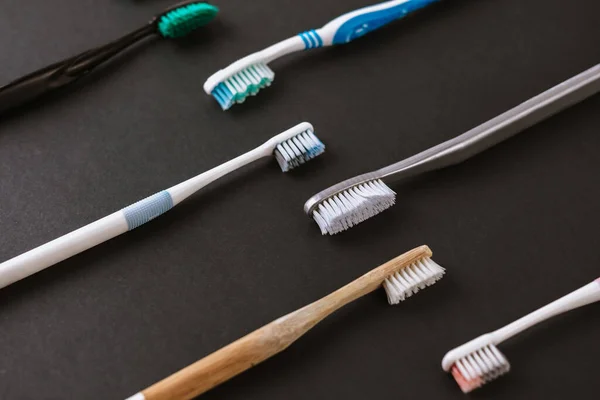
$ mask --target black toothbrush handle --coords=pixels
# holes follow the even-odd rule
[[[46,67],[20,78],[0,88],[0,114],[24,104],[52,91],[59,89],[75,81],[89,73],[101,64],[107,61],[139,41],[157,32],[156,23],[153,21],[145,26],[119,39],[108,44],[82,53]]]

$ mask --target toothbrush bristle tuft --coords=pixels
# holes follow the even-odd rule
[[[325,146],[317,137],[311,129],[309,129],[277,145],[275,152],[275,157],[283,172],[286,172],[322,154],[325,150]]]
[[[219,9],[213,5],[200,2],[192,2],[194,3],[184,4],[175,7],[167,11],[158,17],[157,25],[158,31],[164,38],[179,38],[189,34],[198,28],[205,25],[214,19],[217,14]]]
[[[442,278],[445,273],[445,269],[436,263],[430,257],[425,257],[396,272],[390,276],[384,281],[383,286],[386,292],[389,304],[393,305],[398,304],[419,291],[434,284]]]
[[[334,235],[362,222],[380,213],[395,204],[396,197],[396,193],[391,189],[380,179],[376,179],[359,184],[343,191],[325,200],[318,205],[313,212],[313,218],[319,226],[323,235],[327,234]]]
[[[490,344],[461,358],[452,366],[451,372],[458,385],[464,393],[468,393],[497,378],[505,374],[510,371],[510,364],[506,358],[497,348],[494,344]]]
[[[223,110],[227,110],[237,103],[243,103],[248,96],[255,95],[263,88],[270,86],[275,76],[274,72],[264,63],[259,63],[250,66],[234,74],[217,85],[212,91],[212,95],[218,102]]]

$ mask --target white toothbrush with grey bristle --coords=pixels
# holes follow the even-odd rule
[[[537,310],[498,330],[481,336],[467,343],[448,352],[443,359],[442,368],[447,372],[451,372],[463,392],[467,393],[509,372],[510,364],[504,355],[498,350],[496,346],[531,327],[556,315],[596,302],[600,301],[600,278],[595,281]]]
[[[227,174],[261,158],[275,156],[283,172],[287,171],[323,153],[326,148],[313,132],[312,124],[304,122],[270,139],[262,145],[251,151],[210,170],[172,187],[151,196],[99,220],[0,264],[0,288],[4,287],[126,232],[134,229],[164,213],[207,185]]]
[[[304,211],[316,221],[323,234],[337,234],[374,216],[395,204],[396,194],[387,184],[418,174],[459,163],[514,135],[560,111],[600,91],[600,64],[599,64],[471,130],[461,135],[399,162],[373,172],[357,176],[332,186],[310,198],[304,205]]]

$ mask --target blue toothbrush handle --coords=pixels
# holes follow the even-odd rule
[[[306,49],[314,48],[331,45],[344,44],[363,36],[368,33],[384,26],[391,22],[402,18],[413,12],[423,8],[440,0],[394,0],[367,7],[347,13],[333,20],[318,30],[312,30],[299,34],[300,37],[304,43]]]

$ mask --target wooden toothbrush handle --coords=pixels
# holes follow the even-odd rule
[[[283,317],[245,336],[149,387],[142,391],[145,400],[188,400],[206,392],[224,382],[278,353],[287,347],[307,330],[294,328]]]

